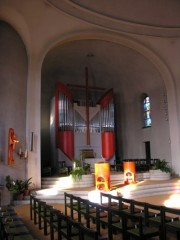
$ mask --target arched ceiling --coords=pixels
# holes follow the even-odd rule
[[[110,42],[97,40],[81,40],[77,41],[69,42],[65,44],[57,46],[48,53],[43,64],[43,71],[42,86],[46,82],[49,88],[54,85],[57,81],[61,81],[65,84],[74,84],[85,85],[85,67],[88,67],[89,85],[95,87],[102,87],[107,89],[114,88],[114,91],[127,98],[132,94],[139,94],[146,92],[152,91],[160,86],[162,87],[163,82],[157,70],[152,63],[151,63],[143,56],[136,51],[130,48]]]
[[[89,85],[96,87],[103,87],[107,89],[114,88],[115,91],[121,94],[126,100],[130,98],[131,94],[139,94],[143,92],[149,92],[163,86],[163,81],[155,66],[145,57],[136,50],[113,42],[95,39],[78,40],[65,43],[54,47],[47,55],[44,61],[43,68],[43,81],[50,82],[54,87],[53,83],[60,80],[66,84],[85,84],[85,67],[87,66],[89,70]],[[135,2],[132,0],[105,0],[103,1],[97,0],[95,5],[91,0],[78,1],[80,0],[44,0],[49,4],[62,12],[82,20],[110,30],[115,30],[121,32],[127,32],[144,35],[163,36],[180,36],[180,1],[159,0],[155,1],[143,0],[139,0]]]
[[[111,29],[118,31],[130,32],[143,35],[166,36],[180,36],[180,1],[174,0],[158,0],[154,1],[144,0],[139,0],[135,1],[131,0],[96,0],[96,2],[89,0],[79,1],[81,0],[45,0],[50,4],[56,8],[68,14],[88,22],[98,25]]]
[[[80,0],[72,0],[71,2],[79,6],[89,10],[103,15],[108,17],[125,21],[130,22],[160,27],[180,27],[180,2],[171,0],[171,1],[158,0],[154,2],[155,1],[143,0],[134,2],[134,0],[110,0],[112,1],[106,0],[96,0],[96,4],[92,4],[91,0],[82,1]]]

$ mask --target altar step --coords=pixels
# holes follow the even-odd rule
[[[180,194],[180,178],[173,178],[169,180],[154,181],[152,180],[146,180],[140,181],[135,184],[133,184],[122,186],[112,191],[107,192],[110,194],[114,194],[114,191],[119,194],[126,198],[133,199],[137,199],[145,197],[160,195],[173,194]],[[82,198],[88,199],[88,195],[90,192],[95,190],[95,186],[90,188],[69,189],[63,188],[65,189],[49,188],[43,189],[36,191],[36,194],[38,198],[49,203],[55,203],[64,204],[64,192],[68,192],[74,195],[78,196]],[[30,202],[29,201],[27,198],[27,200],[19,201],[14,202],[14,205],[22,204],[26,204]],[[114,183],[115,185],[116,179],[116,178],[115,178]],[[95,197],[94,200],[96,200]]]
[[[70,192],[70,193],[83,198],[87,199],[88,197],[89,192],[95,190],[95,181],[94,183],[91,187],[87,187],[87,182],[83,181],[83,186],[75,188],[68,187],[67,180],[68,182],[68,176],[64,177],[46,177],[42,178],[42,183],[41,190],[37,191],[36,193],[38,198],[42,199],[44,201],[49,202],[60,203],[64,203],[64,192]],[[114,189],[118,188],[118,186],[123,184],[124,182],[124,174],[119,172],[116,172],[111,174],[110,179],[110,183],[112,188]],[[137,173],[136,176],[136,180],[139,181],[149,179],[149,175],[148,171],[143,173]],[[60,183],[62,179],[62,186]]]
[[[48,195],[47,189],[45,194],[43,191],[39,190],[36,195],[37,197],[38,198],[48,203],[53,203],[64,204],[64,192],[68,192],[79,197],[86,199],[88,199],[88,192],[89,192],[88,190],[76,191],[70,190],[72,191],[64,190],[58,191],[53,193],[51,192],[50,191]]]
[[[151,180],[143,181],[131,186],[132,185],[127,185],[120,189],[119,191],[122,195],[123,197],[131,199],[134,199],[146,197],[159,195],[174,194],[179,194],[180,192],[180,178],[173,178],[169,180],[165,180],[155,181]]]
[[[47,189],[57,187],[57,184],[59,189],[70,188],[72,187],[67,187],[67,184],[66,179],[70,176],[63,176],[61,177],[43,177],[41,180],[41,189]],[[111,185],[113,185],[120,182],[124,183],[124,174],[121,172],[113,172],[115,173],[111,173],[110,178]],[[136,180],[139,181],[145,180],[149,179],[149,172],[144,172],[140,173],[137,173],[136,176]],[[85,183],[84,181],[83,186],[84,187],[89,187],[86,181]],[[94,185],[95,187],[95,183],[94,181]],[[62,181],[62,185],[61,183]]]
[[[121,193],[123,197],[131,199],[135,199],[152,196],[161,195],[172,194],[176,194],[180,193],[180,178],[173,178],[169,180],[165,180],[157,181],[147,180],[139,181],[138,183],[134,184],[126,185],[116,189],[114,191],[118,193]],[[39,190],[37,193],[37,197],[45,201],[49,202],[60,203],[64,203],[64,192],[69,192],[74,195],[87,199],[88,197],[89,192],[95,190],[95,186],[91,188],[85,189],[70,189],[54,190],[54,192],[50,189]],[[111,190],[107,193],[111,194]]]

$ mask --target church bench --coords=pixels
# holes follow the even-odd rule
[[[55,209],[53,207],[53,206],[47,204],[45,205],[44,206],[44,235],[48,235],[48,226],[50,226],[51,220],[51,210]],[[55,221],[55,219],[52,220]]]
[[[74,213],[75,211],[78,215],[79,205],[79,197],[76,196],[72,194],[70,194],[66,192],[64,194],[65,210],[65,215],[68,215],[68,208],[70,211],[69,215],[70,215],[73,220],[74,218]]]
[[[145,224],[142,216],[139,216],[125,212],[123,212],[123,224],[124,234],[125,238],[123,239],[130,240],[131,238],[136,239],[140,239],[138,240],[146,239],[159,236],[160,235],[159,228],[150,226]],[[128,225],[129,221],[134,225],[130,229]]]
[[[175,233],[177,239],[180,239],[180,209],[178,209],[162,206],[162,218],[164,233],[164,239],[166,239],[169,232]],[[167,217],[171,219],[167,222],[166,219]]]
[[[1,207],[0,212],[0,224],[1,228],[0,235],[1,238],[0,239],[12,239],[17,240],[24,239],[31,240],[35,240],[35,238],[31,233],[23,221],[14,210],[14,208],[7,206],[3,206],[5,207]]]

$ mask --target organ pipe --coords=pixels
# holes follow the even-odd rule
[[[102,147],[102,156],[107,160],[108,160],[113,156],[115,152],[114,133],[114,109],[113,94],[113,90],[111,89],[103,96],[99,102],[99,103],[101,106],[101,129]]]
[[[74,143],[73,114],[73,104],[71,92],[67,89],[67,87],[60,82],[59,82],[56,87],[55,98],[55,108],[56,128],[56,144],[59,149],[61,149],[71,160],[74,156]]]

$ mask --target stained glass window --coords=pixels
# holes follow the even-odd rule
[[[151,125],[151,107],[150,100],[149,96],[146,96],[143,101],[144,118],[144,127],[150,127]]]

